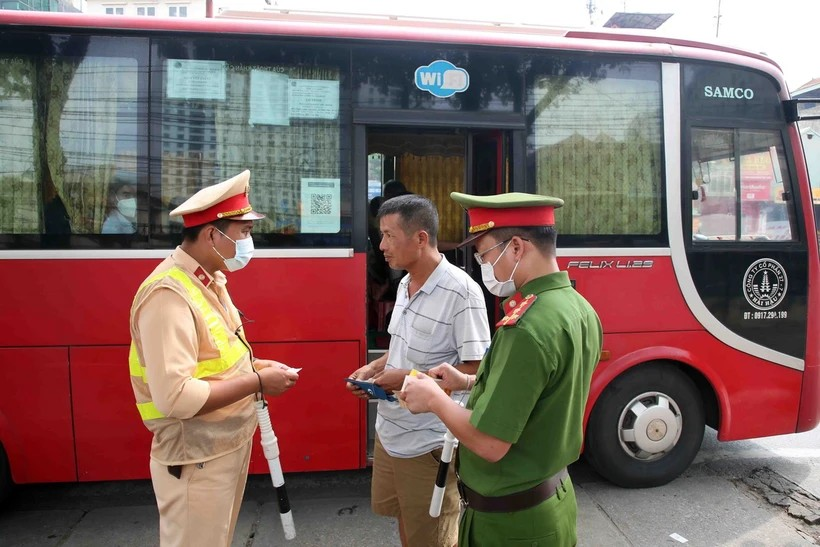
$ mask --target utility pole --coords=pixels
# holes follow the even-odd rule
[[[588,0],[587,2],[587,6],[588,12],[590,19],[590,25],[594,25],[593,16],[596,8],[595,4],[593,0]]]
[[[720,37],[719,36],[719,30],[721,15],[721,0],[718,0],[718,8],[716,18],[716,38]]]

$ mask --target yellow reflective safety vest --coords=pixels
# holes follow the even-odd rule
[[[252,396],[235,403],[200,416],[166,416],[159,408],[170,408],[171,403],[156,405],[148,379],[147,367],[157,367],[151,376],[155,393],[176,392],[180,377],[189,377],[189,381],[217,381],[251,373],[250,353],[234,329],[240,324],[238,315],[230,300],[224,305],[192,272],[198,264],[179,248],[167,259],[142,283],[135,296],[131,311],[131,327],[132,341],[129,354],[129,368],[138,411],[145,425],[154,435],[151,453],[152,458],[167,466],[205,461],[236,450],[250,439],[257,425]],[[170,290],[185,301],[195,320],[199,352],[187,363],[145,363],[142,348],[157,341],[142,339],[139,330],[139,316],[151,295],[160,290]],[[164,309],[148,311],[164,321],[174,321]]]

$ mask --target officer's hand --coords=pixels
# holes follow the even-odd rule
[[[373,380],[375,384],[379,385],[389,393],[398,392],[401,390],[405,378],[408,374],[410,370],[402,369],[389,369],[385,368],[382,372],[376,375]]]
[[[263,368],[274,367],[286,370],[291,370],[291,367],[283,363],[277,361],[265,359],[254,359],[253,365],[256,370],[260,370]],[[296,373],[297,372],[302,369],[296,369]]]
[[[349,375],[348,378],[361,380],[364,381],[369,380],[373,377],[375,373],[372,366],[369,364],[358,369]],[[363,399],[369,399],[369,395],[357,386],[348,382],[347,381],[346,388],[354,395]]]
[[[282,364],[274,362],[276,364],[261,367],[257,364],[257,371],[261,380],[264,393],[273,396],[278,396],[294,386],[299,377],[298,373],[293,369]]]
[[[432,412],[431,407],[438,398],[449,399],[449,397],[434,380],[423,374],[418,374],[414,376],[408,376],[403,390],[397,394],[399,399],[408,410],[414,414],[426,412]]]
[[[428,375],[433,378],[437,378],[441,380],[439,384],[440,387],[451,391],[460,391],[465,390],[468,384],[468,376],[461,372],[451,365],[446,362],[427,371]]]

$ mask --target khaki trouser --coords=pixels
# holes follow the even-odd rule
[[[460,505],[453,465],[449,465],[447,482],[440,516],[436,518],[430,517],[429,510],[442,451],[440,448],[413,458],[396,458],[389,455],[376,437],[371,490],[371,506],[374,513],[384,516],[392,516],[400,519],[404,529],[404,536],[409,547],[451,547],[457,543],[458,518]]]
[[[184,465],[179,479],[169,473],[168,467],[151,460],[150,470],[160,516],[160,543],[162,547],[177,547],[230,546],[244,493],[250,456],[251,441],[231,453],[206,462]]]

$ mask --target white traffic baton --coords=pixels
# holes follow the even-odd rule
[[[429,515],[434,518],[439,517],[441,511],[448,474],[449,467],[458,441],[448,428],[445,433],[443,448],[430,505],[429,511]]]
[[[255,402],[261,437],[261,444],[269,467],[273,485],[276,491],[279,511],[285,537],[288,541],[295,538],[295,527],[289,501],[285,487],[283,474],[279,458],[279,449],[278,442],[272,427],[270,417],[264,397]]]

